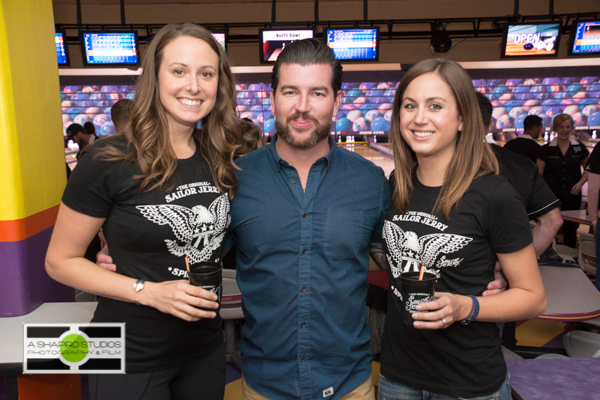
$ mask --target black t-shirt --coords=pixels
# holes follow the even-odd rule
[[[126,276],[153,282],[188,279],[184,258],[188,256],[191,264],[203,261],[219,261],[224,236],[230,221],[229,200],[215,187],[208,165],[198,150],[191,158],[178,161],[175,187],[171,189],[154,190],[139,195],[140,181],[131,177],[142,174],[138,164],[121,161],[107,161],[95,156],[95,150],[111,142],[123,150],[127,142],[121,134],[97,142],[85,150],[68,183],[62,201],[75,211],[97,218],[106,218],[103,228],[117,272]],[[126,322],[126,372],[150,372],[177,366],[212,353],[222,344],[221,319],[202,319],[197,322],[188,322],[151,308],[101,297],[92,322]]]
[[[540,174],[536,165],[523,156],[512,152],[502,147],[492,144],[491,147],[498,160],[500,169],[499,175],[505,177],[521,197],[527,213],[530,220],[547,213],[561,204]]]
[[[536,141],[529,137],[518,137],[514,139],[507,142],[503,147],[507,149],[522,155],[528,158],[535,163],[538,157],[541,147]]]
[[[596,145],[593,150],[591,154],[588,162],[584,170],[594,174],[600,175],[600,146]]]
[[[589,154],[589,152],[584,144],[573,139],[570,139],[570,145],[564,157],[555,138],[549,144],[543,145],[538,158],[546,163],[543,176],[549,186],[557,197],[563,201],[565,195],[569,193],[572,187],[581,179],[582,175],[581,170],[582,162]]]
[[[421,264],[439,277],[435,290],[459,294],[480,296],[494,278],[493,272],[498,253],[510,253],[520,250],[532,242],[529,224],[522,204],[513,188],[504,178],[493,174],[475,179],[447,221],[443,216],[430,215],[440,188],[425,187],[415,178],[408,213],[399,213],[393,202],[390,207],[383,230],[385,249],[390,265],[390,287],[381,356],[381,374],[387,378],[416,389],[429,391],[455,397],[477,397],[491,394],[499,389],[506,376],[506,365],[502,355],[500,337],[495,323],[476,321],[465,327],[456,321],[445,330],[416,330],[412,325],[412,320],[404,322],[401,306],[398,277],[401,272],[418,271]]]

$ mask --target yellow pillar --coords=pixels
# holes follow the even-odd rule
[[[0,317],[23,315],[30,312],[46,301],[66,301],[74,299],[73,290],[56,283],[47,276],[44,269],[44,258],[66,181],[66,170],[63,145],[59,81],[54,39],[54,20],[51,0],[0,0],[0,274]]]

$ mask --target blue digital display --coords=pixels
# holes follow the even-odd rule
[[[82,32],[82,48],[84,55],[84,65],[99,65],[139,65],[139,53],[137,40],[137,36],[135,32]]]
[[[570,53],[572,55],[600,55],[600,21],[596,20],[597,21],[577,21],[573,26],[572,30],[573,32],[571,41],[572,45]]]
[[[327,44],[334,52],[336,59],[346,61],[362,60],[365,61],[378,61],[378,28],[357,28],[355,29],[325,29],[324,36]]]
[[[58,65],[69,65],[67,53],[67,47],[65,41],[64,34],[57,32],[55,35],[55,44],[57,57]]]

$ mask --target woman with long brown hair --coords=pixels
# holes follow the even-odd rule
[[[553,192],[561,202],[561,210],[576,210],[581,208],[582,194],[582,188],[588,178],[588,173],[582,170],[586,165],[590,154],[585,145],[571,137],[574,127],[573,118],[567,114],[559,114],[554,117],[551,130],[556,133],[556,137],[548,143],[541,147],[537,162],[539,172],[544,178]],[[579,224],[574,222],[564,221],[562,227],[564,241],[565,245],[575,248],[577,243],[577,231]]]
[[[390,179],[393,195],[383,234],[390,276],[390,298],[383,337],[379,399],[510,399],[510,387],[496,322],[535,317],[546,309],[546,299],[534,252],[526,213],[516,193],[505,179],[497,175],[497,161],[484,139],[485,131],[472,83],[466,71],[456,63],[441,59],[429,59],[416,64],[402,78],[395,98],[390,134],[395,158],[395,171]],[[417,312],[403,316],[400,274],[419,270],[422,265],[423,270],[437,277],[435,300],[416,305]],[[499,260],[511,288],[498,295],[481,297],[494,275],[494,265]]]
[[[218,306],[216,294],[188,284],[185,257],[192,263],[220,261],[223,239],[230,221],[229,200],[235,194],[236,184],[233,159],[240,141],[235,111],[235,87],[227,57],[208,31],[194,24],[171,24],[159,31],[148,47],[137,87],[130,123],[123,133],[100,140],[85,152],[67,185],[46,259],[46,269],[54,279],[87,292],[101,296],[92,322],[126,322],[126,374],[91,376],[90,391],[92,399],[185,399],[189,398],[222,399],[225,381],[225,365],[221,321],[216,312]],[[111,249],[111,255],[118,267],[116,274],[83,259],[86,247],[101,226]],[[202,121],[202,129],[196,129],[198,121]]]

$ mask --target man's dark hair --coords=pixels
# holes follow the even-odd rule
[[[75,136],[80,132],[85,132],[84,128],[79,124],[74,123],[69,126],[66,130],[68,140],[72,140],[74,136]]]
[[[89,134],[90,135],[96,135],[96,132],[95,125],[90,121],[86,122],[85,123],[83,126],[85,133]]]
[[[493,107],[491,103],[488,98],[479,92],[476,92],[476,96],[478,101],[485,129],[487,130],[490,123],[492,119]]]
[[[332,73],[331,78],[331,85],[334,91],[334,96],[341,89],[342,77],[342,66],[340,62],[335,59],[335,54],[323,41],[315,39],[305,39],[303,40],[297,40],[287,45],[279,55],[272,71],[272,90],[275,95],[279,82],[279,70],[283,64],[298,64],[302,65],[327,64],[331,66]]]
[[[111,108],[111,119],[115,127],[123,126],[127,124],[130,118],[131,110],[133,106],[133,101],[128,99],[121,99],[114,104]]]
[[[530,115],[525,118],[524,123],[524,131],[526,132],[530,130],[538,130],[542,127],[543,123],[543,119],[536,115]]]

